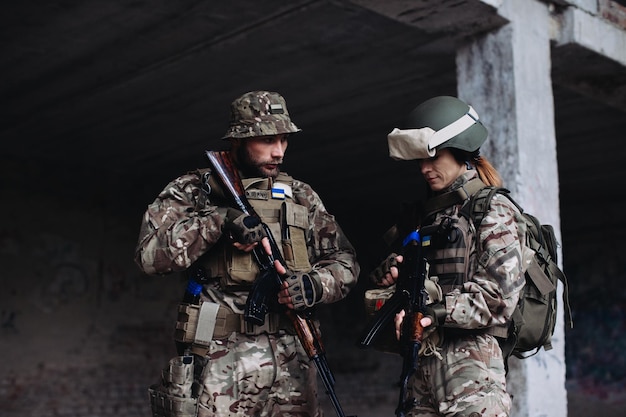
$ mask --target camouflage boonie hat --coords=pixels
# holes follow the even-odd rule
[[[291,122],[287,109],[285,99],[279,94],[275,92],[263,91],[253,91],[244,94],[232,102],[231,107],[231,115],[230,126],[222,139],[235,138],[243,138],[283,134],[300,132],[301,130],[296,125]]]

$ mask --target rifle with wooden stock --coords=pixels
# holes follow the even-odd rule
[[[272,254],[268,254],[259,243],[252,252],[260,270],[260,274],[255,281],[248,297],[244,314],[244,319],[251,324],[263,325],[269,306],[277,304],[276,297],[281,288],[283,279],[277,271],[275,265],[276,259],[287,269],[286,263],[278,247],[275,239],[268,225],[261,221],[262,226],[268,239]],[[325,351],[318,328],[311,317],[311,311],[297,311],[284,307],[284,312],[294,326],[297,335],[310,360],[313,361],[323,382],[327,393],[338,416],[345,417],[344,413],[334,390],[335,379],[327,363]],[[247,199],[241,179],[228,151],[205,151],[212,169],[233,199],[238,209],[248,216],[254,216],[261,219]]]
[[[425,315],[428,295],[425,288],[425,283],[427,271],[422,238],[419,231],[414,231],[406,237],[403,243],[404,248],[403,261],[398,267],[399,273],[394,294],[383,305],[377,312],[361,339],[360,344],[362,348],[367,348],[382,334],[380,330],[395,326],[394,319],[396,314],[403,310],[405,311],[399,343],[400,351],[403,361],[400,379],[400,390],[398,402],[395,412],[397,417],[404,417],[407,411],[414,407],[415,399],[407,396],[407,388],[409,379],[417,370],[419,366],[419,353],[422,343],[424,329],[420,322]]]

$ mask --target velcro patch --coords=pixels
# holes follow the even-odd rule
[[[245,190],[246,198],[250,199],[259,200],[268,200],[270,196],[268,190],[249,189]]]

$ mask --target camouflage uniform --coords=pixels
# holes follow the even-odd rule
[[[317,373],[284,314],[271,313],[265,318],[279,316],[274,331],[255,326],[228,327],[221,334],[216,327],[213,337],[201,353],[193,350],[195,362],[203,365],[194,378],[202,389],[193,395],[197,400],[197,411],[174,413],[152,410],[155,416],[186,416],[196,414],[201,417],[218,416],[290,416],[313,417],[322,415],[317,398]],[[228,216],[227,202],[218,186],[207,186],[210,170],[200,170],[185,174],[169,183],[148,208],[143,218],[135,259],[143,271],[149,274],[166,274],[177,271],[184,271],[192,265],[206,265],[209,277],[203,285],[200,302],[218,303],[220,312],[243,323],[242,316],[248,294],[255,277],[245,280],[229,277],[229,269],[220,266],[216,273],[215,262],[221,262],[228,251],[233,251],[231,242],[223,232]],[[326,209],[318,194],[307,184],[282,174],[278,177],[290,181],[291,201],[303,211],[307,228],[303,230],[305,263],[319,276],[323,289],[319,303],[331,303],[343,299],[355,284],[360,271],[354,249],[331,214]],[[298,131],[285,114],[271,115],[266,95],[270,93],[254,92],[235,103],[240,107],[233,112],[255,112],[249,125],[233,120],[226,137],[248,137]],[[166,386],[154,388],[179,397],[190,397],[189,389],[181,394],[181,388],[174,391]],[[273,184],[266,178],[241,178],[246,184]],[[252,255],[239,252],[236,256],[247,257],[249,263],[254,264]],[[257,194],[267,190],[258,190],[256,185],[250,190]]]
[[[407,415],[412,416],[505,417],[509,415],[511,400],[506,390],[505,369],[501,350],[495,336],[506,336],[506,327],[514,310],[525,281],[523,272],[533,253],[524,244],[525,225],[520,220],[520,212],[504,197],[498,196],[477,232],[472,223],[460,214],[462,202],[441,210],[425,219],[422,228],[431,224],[448,225],[465,235],[466,243],[457,243],[454,249],[449,241],[463,241],[463,237],[448,239],[444,245],[429,251],[429,278],[436,279],[442,290],[446,312],[445,322],[431,337],[438,336],[437,346],[421,356],[418,371],[411,378],[412,395],[417,403]],[[446,192],[460,188],[478,174],[472,170],[459,177]]]
[[[322,415],[318,408],[316,394],[316,374],[300,344],[287,325],[274,334],[245,335],[235,331],[225,339],[213,340],[207,353],[208,363],[204,379],[204,389],[200,397],[198,416],[263,416],[268,415],[315,416]],[[163,274],[186,269],[213,248],[220,245],[225,211],[210,202],[211,195],[205,202],[200,173],[189,173],[178,178],[169,184],[149,207],[143,219],[136,258],[142,269],[148,274]],[[308,184],[294,180],[293,187],[294,199],[308,210],[310,228],[306,233],[309,260],[321,278],[324,290],[320,302],[331,303],[344,298],[356,282],[359,272],[353,248],[332,216],[326,210],[321,200]],[[225,291],[217,278],[204,286],[202,299],[216,302],[235,313],[242,314],[248,291]]]

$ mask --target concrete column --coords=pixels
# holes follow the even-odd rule
[[[509,0],[504,2],[498,12],[511,22],[497,30],[469,41],[457,51],[458,94],[475,108],[489,130],[489,138],[482,151],[502,175],[506,187],[510,189],[518,202],[529,212],[535,214],[545,223],[552,224],[560,237],[559,193],[553,99],[551,83],[550,38],[550,21],[547,5],[536,0]],[[511,368],[507,380],[509,391],[514,395],[512,416],[521,417],[562,417],[567,415],[567,398],[565,386],[563,310],[560,304],[560,315],[554,338],[554,348],[524,360],[510,359]]]

